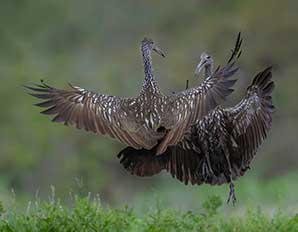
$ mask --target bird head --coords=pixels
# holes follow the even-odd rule
[[[163,52],[159,47],[155,45],[154,41],[152,39],[148,38],[145,37],[142,41],[141,44],[142,44],[142,48],[149,49],[151,51],[153,50],[154,51],[159,55],[163,57],[165,57],[165,56]]]
[[[200,57],[200,61],[195,71],[195,74],[196,76],[199,75],[199,74],[203,67],[210,66],[213,64],[213,60],[211,56],[204,52],[203,52]]]

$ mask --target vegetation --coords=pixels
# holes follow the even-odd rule
[[[126,228],[133,231],[151,230],[161,231],[189,229],[195,231],[202,227],[206,230],[247,231],[263,230],[282,231],[297,230],[297,202],[298,188],[297,183],[298,151],[297,134],[298,128],[297,83],[298,26],[297,1],[290,0],[282,1],[264,0],[240,1],[230,0],[213,2],[208,0],[190,0],[186,2],[178,0],[127,1],[117,0],[80,1],[66,0],[36,1],[0,0],[0,74],[1,78],[0,93],[0,180],[1,222],[0,231],[56,231],[89,226],[89,230],[104,228],[114,230]],[[209,52],[214,58],[216,64],[223,63],[234,43],[235,36],[241,30],[244,40],[236,90],[225,105],[231,105],[239,100],[256,72],[269,65],[273,64],[273,78],[276,83],[273,99],[276,109],[271,132],[252,163],[250,171],[236,182],[236,194],[238,201],[235,207],[217,203],[209,198],[211,193],[218,195],[225,203],[229,186],[185,186],[166,174],[150,178],[137,178],[124,171],[115,156],[123,146],[112,140],[53,123],[32,106],[35,102],[21,86],[43,79],[53,86],[66,87],[68,82],[99,92],[125,96],[137,94],[142,84],[143,74],[138,48],[140,40],[145,36],[152,37],[166,54],[166,58],[153,57],[155,72],[162,89],[166,92],[184,89],[187,78],[192,86],[199,82],[192,77],[201,52]],[[69,192],[83,196],[90,192],[100,193],[101,201],[77,197],[74,204],[69,199]],[[45,202],[50,191],[49,185],[56,186],[56,197],[62,200]],[[21,210],[36,195],[41,199],[29,205],[28,210]],[[120,208],[124,204],[129,204],[126,208]]]
[[[291,216],[283,214],[279,212],[271,216],[265,215],[259,207],[257,210],[249,210],[241,216],[224,216],[219,213],[222,203],[221,197],[215,196],[211,196],[203,204],[199,212],[194,212],[190,211],[184,212],[170,208],[166,209],[161,209],[157,203],[155,208],[143,215],[139,215],[134,212],[134,209],[127,206],[117,209],[102,206],[99,198],[91,199],[90,197],[84,198],[75,197],[73,207],[69,208],[62,206],[59,200],[52,199],[48,202],[39,202],[29,203],[26,212],[17,212],[13,210],[5,211],[2,207],[0,221],[0,230],[4,232],[22,232],[67,231],[98,231],[102,232],[107,231],[146,231],[151,232],[174,231],[268,231],[276,231],[280,232],[284,231],[289,232],[298,230],[298,214]]]

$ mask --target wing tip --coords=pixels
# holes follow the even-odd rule
[[[271,81],[272,77],[272,66],[270,66],[266,68],[258,73],[257,73],[253,80],[251,85],[248,88],[248,89],[253,87],[254,86],[255,86],[261,89],[265,88],[265,86],[269,83],[274,81]]]

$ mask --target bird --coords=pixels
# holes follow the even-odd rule
[[[200,61],[197,66],[195,70],[195,77],[196,79],[199,75],[202,69],[203,67],[204,69],[204,80],[212,75],[214,62],[213,58],[208,53],[204,52],[203,52],[200,57]],[[227,63],[228,64],[235,62],[241,56],[242,52],[241,47],[243,39],[241,37],[241,32],[239,32],[237,36],[235,45],[233,49],[230,51],[232,52],[231,55],[228,60]]]
[[[208,79],[207,78],[212,76],[213,70],[214,61],[212,57],[208,53],[204,52],[200,55],[200,61],[196,67],[194,77],[197,79],[202,69],[204,68],[204,79]],[[227,62],[227,65],[230,64],[234,65],[237,60],[241,55],[242,52],[241,47],[243,39],[241,37],[241,32],[239,32],[237,36],[236,42],[234,48],[232,49],[231,50],[232,53]],[[189,80],[186,80],[186,89],[188,89],[189,85]]]
[[[203,52],[200,57],[200,61],[201,60],[197,67],[195,71],[195,77],[198,76],[201,70],[203,65],[204,65],[205,68],[204,73],[204,79],[205,79],[212,75],[211,74],[213,69],[213,61],[214,63],[212,56],[205,52]]]
[[[133,175],[140,176],[151,176],[159,173],[164,170],[170,173],[173,177],[186,184],[199,185],[203,184],[218,185],[229,183],[230,190],[227,202],[232,201],[235,205],[236,199],[234,185],[234,181],[241,176],[243,176],[250,167],[251,162],[263,141],[267,136],[272,124],[272,115],[274,108],[272,101],[272,92],[274,88],[274,81],[272,81],[272,67],[268,67],[256,75],[248,88],[244,97],[238,104],[233,107],[225,108],[218,106],[196,123],[194,123],[184,135],[177,145],[169,146],[165,152],[158,156],[154,156],[154,148],[150,150],[143,149],[137,150],[131,147],[128,147],[119,152],[118,157],[123,167]]]
[[[121,97],[102,94],[87,90],[70,84],[70,89],[66,90],[55,88],[42,81],[41,84],[37,84],[33,86],[24,86],[30,90],[30,95],[43,100],[35,105],[46,109],[40,113],[53,116],[52,121],[62,123],[99,134],[106,134],[122,143],[135,149],[145,149],[149,150],[156,147],[155,155],[159,155],[165,152],[169,145],[176,144],[180,141],[184,133],[191,125],[217,106],[219,101],[227,96],[233,91],[232,87],[236,81],[228,79],[237,71],[233,64],[229,64],[217,69],[209,79],[204,81],[199,85],[195,87],[173,94],[166,95],[161,92],[154,77],[151,54],[153,50],[163,57],[165,56],[161,49],[156,45],[152,39],[145,37],[141,42],[141,52],[143,61],[145,77],[142,88],[138,96],[134,97]]]

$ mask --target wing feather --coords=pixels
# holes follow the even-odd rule
[[[42,82],[41,84],[34,87],[30,86],[25,86],[30,90],[34,92],[29,94],[44,101],[36,104],[35,105],[46,109],[41,112],[42,114],[51,115],[53,116],[52,121],[63,123],[66,125],[74,125],[76,128],[101,134],[107,134],[125,144],[137,148],[145,147],[147,146],[144,141],[140,140],[136,134],[130,133],[129,128],[125,128],[125,117],[120,116],[125,114],[121,105],[124,100],[123,98],[99,94],[77,87],[71,85],[71,90],[62,90],[54,88]]]
[[[242,163],[243,167],[248,166],[256,152],[257,149],[265,138],[266,138],[269,130],[271,128],[273,107],[271,97],[274,86],[274,82],[270,79],[272,79],[271,66],[256,76],[251,86],[248,87],[247,94],[246,96],[239,104],[232,108],[226,109],[228,117],[232,118],[234,128],[238,128],[233,130],[232,131],[232,135],[238,145],[244,142],[243,146],[239,146],[232,155],[232,159],[242,159]]]

